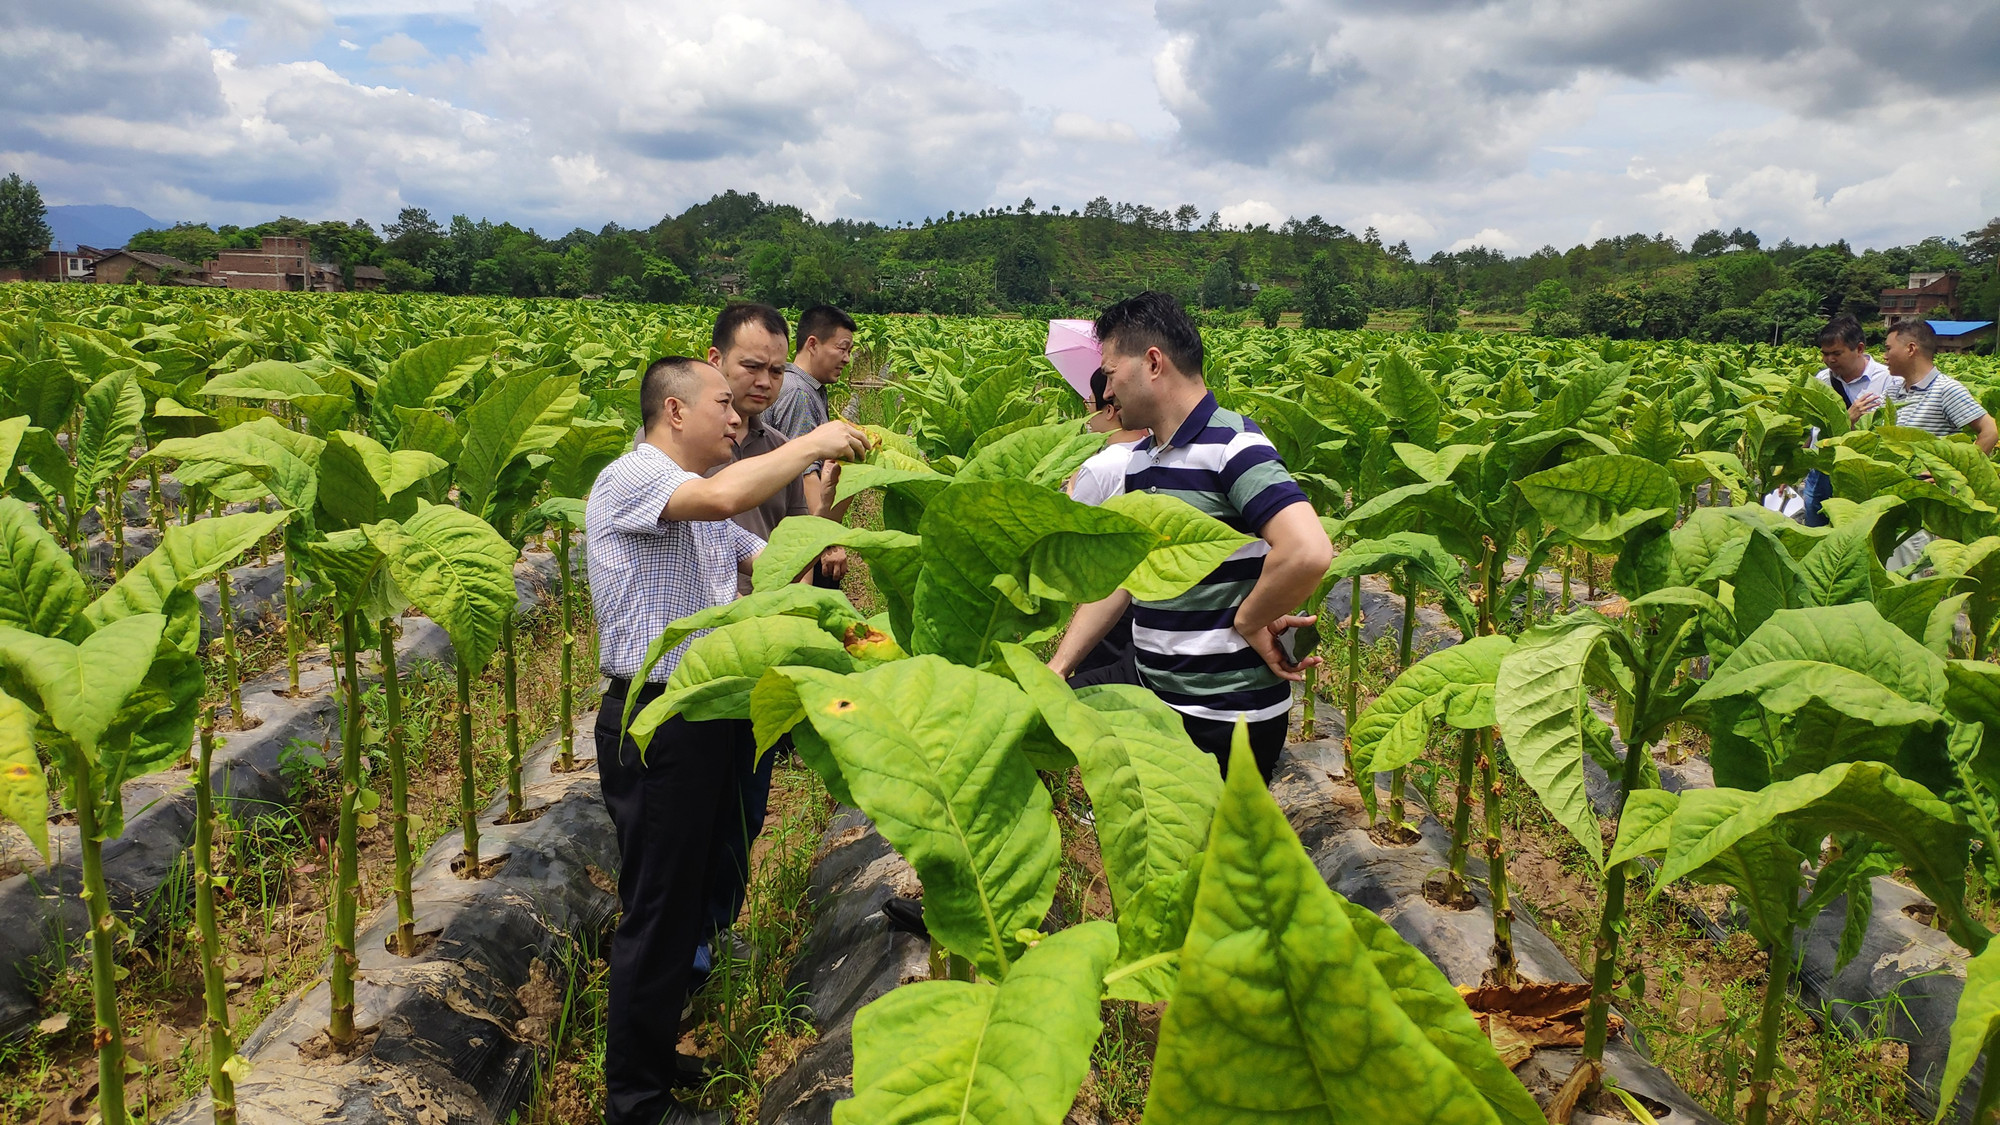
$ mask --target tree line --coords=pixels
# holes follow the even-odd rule
[[[366,220],[310,222],[284,216],[255,226],[185,224],[136,234],[128,246],[200,263],[226,247],[254,248],[265,234],[308,238],[323,261],[381,267],[389,290],[517,296],[593,297],[665,303],[715,301],[737,294],[793,308],[825,302],[864,312],[1079,314],[1148,288],[1174,293],[1214,323],[1277,322],[1290,312],[1307,327],[1359,328],[1374,310],[1408,310],[1412,327],[1449,332],[1464,312],[1520,316],[1543,335],[1754,342],[1807,339],[1831,314],[1848,313],[1867,323],[1880,319],[1879,293],[1917,270],[1959,272],[1965,316],[1988,320],[2000,309],[2000,218],[1961,236],[1932,236],[1910,246],[1854,251],[1845,240],[1826,244],[1766,243],[1754,230],[1706,231],[1684,246],[1670,235],[1637,233],[1518,255],[1480,246],[1416,259],[1406,242],[1387,243],[1372,226],[1357,233],[1315,215],[1278,224],[1229,225],[1187,203],[1171,210],[1098,197],[1079,209],[1023,203],[887,224],[843,219],[821,222],[800,208],[730,189],[643,229],[612,224],[550,238],[514,224],[406,208],[378,229]]]

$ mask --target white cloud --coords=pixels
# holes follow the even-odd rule
[[[375,62],[394,65],[405,65],[420,62],[431,58],[432,53],[425,45],[406,33],[399,31],[383,37],[368,49],[368,58]]]
[[[1056,115],[1051,127],[1051,134],[1056,138],[1097,143],[1134,144],[1139,141],[1138,135],[1131,125],[1121,121],[1098,119],[1079,112],[1067,112]]]
[[[1245,227],[1263,224],[1277,225],[1283,222],[1286,217],[1285,213],[1269,202],[1261,199],[1247,199],[1220,208],[1218,213],[1221,222],[1230,226]]]
[[[1499,229],[1488,227],[1471,236],[1457,240],[1446,248],[1452,253],[1476,247],[1507,252],[1518,251],[1521,247],[1519,240]]]

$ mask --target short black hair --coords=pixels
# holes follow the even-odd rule
[[[790,338],[788,326],[782,314],[770,305],[752,302],[736,302],[725,305],[718,314],[711,336],[711,346],[719,352],[727,352],[735,342],[743,325],[755,322],[782,340],[789,351]]]
[[[1095,409],[1102,410],[1107,406],[1106,394],[1107,390],[1107,375],[1101,366],[1094,370],[1089,377],[1089,385],[1091,393],[1092,405]]]
[[[640,400],[643,432],[649,432],[664,410],[664,403],[669,397],[689,401],[699,385],[699,368],[709,366],[705,360],[675,355],[654,360],[646,369],[641,381]]]
[[[1106,350],[1115,348],[1123,355],[1157,347],[1182,374],[1199,380],[1203,375],[1204,349],[1199,330],[1179,301],[1167,293],[1147,291],[1116,303],[1105,309],[1095,321],[1096,338]]]
[[[837,307],[821,303],[807,309],[799,316],[796,333],[798,346],[802,348],[809,337],[826,341],[838,330],[845,329],[851,333],[856,331],[856,323],[849,314]]]
[[[1934,357],[1938,349],[1938,336],[1927,321],[1914,317],[1898,321],[1887,328],[1887,335],[1902,335],[1913,341],[1920,352],[1927,358]]]
[[[1840,344],[1850,350],[1859,350],[1865,347],[1865,338],[1862,327],[1857,319],[1849,315],[1841,315],[1829,321],[1817,334],[1815,340],[1816,346],[1823,349]]]

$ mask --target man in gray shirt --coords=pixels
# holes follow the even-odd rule
[[[786,366],[781,389],[764,416],[765,424],[789,437],[800,436],[829,421],[830,413],[827,388],[838,380],[850,360],[856,324],[848,314],[832,305],[817,305],[802,312],[797,328],[798,350],[794,361]],[[813,465],[805,477],[807,500],[813,514],[839,521],[844,519],[846,506],[833,503],[839,472],[838,463]],[[848,565],[845,548],[831,548],[819,558],[812,579],[816,585],[837,589]]]

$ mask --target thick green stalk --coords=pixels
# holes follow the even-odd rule
[[[98,1052],[100,1085],[99,1110],[102,1125],[126,1125],[128,1118],[124,1096],[125,1056],[116,990],[115,942],[118,925],[111,910],[103,874],[101,829],[95,804],[97,788],[90,764],[77,754],[79,775],[74,790],[77,795],[83,892],[90,923],[90,946],[95,1020],[93,1038]]]
[[[1560,612],[1568,613],[1572,605],[1572,573],[1574,548],[1566,547],[1563,553],[1563,559],[1561,569],[1561,587]]]
[[[232,1076],[227,1068],[235,1053],[228,1017],[224,963],[216,916],[212,856],[214,814],[210,772],[214,742],[214,714],[211,709],[203,714],[199,740],[199,755],[194,778],[196,817],[193,851],[196,920],[201,939],[201,954],[208,1038],[208,1073],[216,1125],[232,1125],[237,1120]]]
[[[116,478],[106,486],[105,499],[100,511],[113,542],[111,569],[111,580],[115,582],[124,575],[125,567],[126,547],[125,540],[125,523],[122,502],[122,481]]]
[[[1344,696],[1344,715],[1349,743],[1358,720],[1358,685],[1362,626],[1361,577],[1355,574],[1350,583],[1350,611],[1348,621],[1347,652],[1347,679]]]
[[[1518,981],[1518,969],[1511,936],[1512,913],[1502,833],[1501,799],[1502,793],[1494,750],[1492,727],[1479,730],[1479,761],[1482,772],[1485,845],[1494,920],[1494,958],[1493,983],[1510,987]]]
[[[356,1039],[354,1004],[355,940],[358,889],[357,818],[360,787],[360,760],[363,735],[361,694],[357,668],[360,623],[356,611],[348,608],[341,615],[343,682],[343,730],[341,752],[341,785],[336,846],[336,874],[332,897],[332,933],[331,1010],[327,1036],[336,1046],[346,1046]]]
[[[1967,1125],[2000,1125],[2000,1067],[1989,1065],[1983,1075],[1972,1114]],[[2000,1055],[2000,1032],[1988,1036],[1983,1048],[1990,1062]]]
[[[1752,1080],[1749,1087],[1750,1099],[1745,1112],[1746,1125],[1766,1125],[1773,1074],[1775,1070],[1793,963],[1793,943],[1788,926],[1780,939],[1769,951],[1769,972],[1760,1015],[1757,1052],[1752,1067]]]
[[[1494,603],[1498,596],[1498,563],[1495,545],[1490,538],[1485,541],[1484,551],[1480,568],[1481,596],[1479,600],[1478,631],[1480,635],[1491,635],[1496,632]]]
[[[303,644],[303,631],[298,606],[300,584],[294,564],[294,553],[288,547],[283,556],[285,601],[286,662],[289,694],[296,698],[301,692],[299,665],[300,654]]]
[[[1447,904],[1462,899],[1466,892],[1465,869],[1469,851],[1472,796],[1478,761],[1478,736],[1474,730],[1460,731],[1460,742],[1450,849],[1448,855],[1448,869],[1443,896]]]
[[[1586,586],[1588,599],[1594,601],[1598,598],[1598,592],[1595,571],[1595,563],[1593,554],[1588,551],[1584,551],[1584,563],[1586,575]]]
[[[561,599],[561,615],[563,635],[560,668],[560,757],[558,769],[565,772],[575,770],[573,727],[574,684],[573,667],[575,643],[572,578],[569,556],[569,524],[561,521],[554,549],[558,564]]]
[[[1408,823],[1405,798],[1406,790],[1406,767],[1399,767],[1391,771],[1388,805],[1390,824],[1399,829]]]
[[[401,721],[401,695],[395,643],[400,635],[400,626],[396,618],[384,618],[380,623],[380,649],[384,690],[385,720],[385,746],[391,782],[391,814],[394,860],[394,881],[398,926],[395,938],[395,952],[401,956],[413,956],[416,952],[412,882],[412,851],[409,828],[407,783],[407,755]]]
[[[460,776],[460,808],[463,838],[460,878],[477,879],[479,864],[479,832],[477,820],[473,743],[472,739],[471,670],[467,662],[461,657],[455,660],[457,680],[457,717]]]
[[[167,526],[167,511],[157,462],[149,459],[147,465],[149,488],[148,502],[152,520],[152,526],[163,531]]]
[[[1417,614],[1417,583],[1406,566],[1404,574],[1404,604],[1399,638],[1398,669],[1399,674],[1409,668],[1413,661],[1414,624]]]
[[[1610,995],[1616,981],[1616,966],[1621,936],[1625,928],[1624,916],[1629,864],[1619,864],[1608,869],[1605,876],[1603,907],[1598,930],[1593,942],[1592,990],[1586,1013],[1582,1059],[1584,1063],[1600,1063],[1607,1034]],[[1628,746],[1617,800],[1620,819],[1630,793],[1638,787],[1646,748]]]
[[[225,567],[217,572],[218,609],[220,621],[226,696],[234,722],[240,729],[244,722],[236,628],[231,599],[231,584],[229,572]]]
[[[502,622],[502,683],[504,710],[503,725],[507,764],[508,816],[518,816],[523,810],[523,790],[522,763],[517,695],[516,630],[511,607]]]

